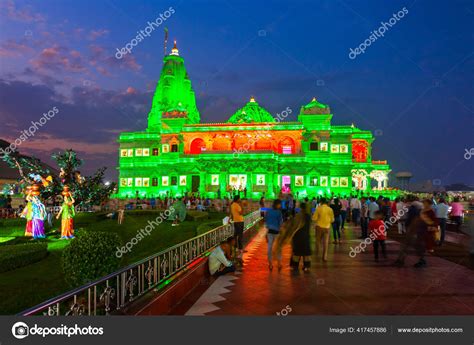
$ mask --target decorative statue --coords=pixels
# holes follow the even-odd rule
[[[40,193],[39,189],[39,185],[36,184],[32,186],[30,196],[31,194],[32,210],[32,234],[35,239],[41,238],[45,238],[44,223],[46,216],[46,210],[45,206],[38,197]]]
[[[32,212],[31,191],[31,186],[27,186],[26,191],[26,201],[27,201],[26,205],[21,214],[21,218],[26,218],[26,222],[25,235],[23,235],[27,237],[31,237],[33,236],[32,231]]]
[[[75,215],[74,203],[75,201],[70,191],[68,186],[64,186],[62,194],[63,196],[63,203],[56,217],[57,220],[62,214],[61,225],[61,239],[70,239],[74,238],[74,233],[73,218]]]

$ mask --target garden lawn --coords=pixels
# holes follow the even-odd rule
[[[65,282],[61,264],[61,258],[62,250],[71,242],[59,239],[59,220],[55,220],[52,229],[46,229],[47,233],[48,255],[45,259],[27,266],[18,268],[14,270],[0,273],[0,315],[15,314],[71,289]],[[206,219],[191,221],[186,221],[176,227],[172,227],[170,222],[164,222],[154,228],[150,235],[146,237],[133,247],[130,252],[123,255],[121,265],[126,266],[144,258],[195,236],[198,226],[207,223],[217,225],[225,215],[218,213],[210,213]],[[122,225],[118,225],[116,220],[107,219],[103,213],[83,213],[76,215],[75,224],[76,233],[80,235],[81,231],[100,231],[117,233],[123,245],[136,235],[138,230],[145,228],[149,221],[154,221],[160,212],[140,211],[125,215],[125,220]],[[23,237],[25,225],[25,220],[19,219],[0,220],[0,252],[3,245],[28,242],[33,240]]]

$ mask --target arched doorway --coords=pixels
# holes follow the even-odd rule
[[[193,154],[200,154],[201,152],[206,150],[206,146],[204,140],[200,138],[196,138],[191,142],[190,149],[190,153]]]

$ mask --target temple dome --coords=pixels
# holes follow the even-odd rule
[[[275,122],[275,118],[264,108],[259,105],[256,101],[254,97],[251,97],[248,103],[243,107],[239,109],[229,118],[228,123],[254,123],[271,122]]]
[[[330,114],[330,109],[328,105],[318,102],[315,97],[311,100],[311,102],[306,105],[302,106],[301,109],[300,113],[303,114],[307,115],[318,114]]]

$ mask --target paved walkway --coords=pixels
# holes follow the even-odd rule
[[[243,272],[237,274],[220,277],[208,288],[186,313],[186,315],[279,315],[359,315],[474,315],[474,271],[462,266],[434,256],[427,257],[428,267],[416,270],[413,266],[417,259],[413,256],[408,256],[405,268],[397,268],[391,265],[398,255],[399,243],[389,240],[387,246],[389,259],[374,263],[372,249],[353,258],[348,255],[351,246],[355,247],[361,242],[355,238],[359,235],[359,229],[348,228],[344,234],[344,243],[340,245],[330,244],[329,261],[325,264],[313,254],[311,271],[307,273],[290,271],[288,264],[291,252],[289,246],[284,248],[283,259],[285,266],[280,273],[275,267],[273,271],[269,272],[266,256],[266,242],[263,228],[247,247],[248,251],[244,256],[245,263]],[[312,237],[312,248],[314,248],[314,237]]]

